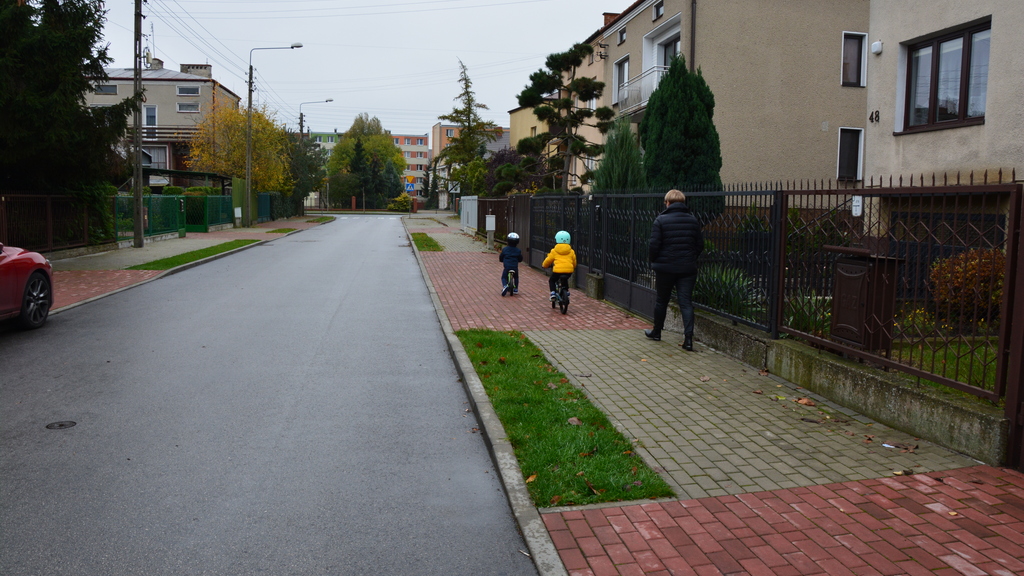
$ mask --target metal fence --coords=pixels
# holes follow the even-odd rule
[[[697,307],[770,333],[774,337],[796,337],[825,348],[994,401],[1006,395],[1007,384],[1022,379],[1020,364],[1010,356],[1011,326],[1024,323],[1024,304],[1015,306],[1020,253],[1022,185],[1000,183],[924,185],[869,181],[866,186],[838,187],[815,183],[779,183],[735,187],[725,191],[687,193],[689,205],[702,224],[705,241],[694,299]],[[531,203],[531,264],[537,266],[554,243],[554,232],[570,231],[580,266],[577,283],[590,271],[603,273],[606,299],[649,318],[653,315],[655,296],[647,249],[653,220],[662,209],[663,194],[596,194],[588,196],[537,196]]]
[[[94,216],[83,203],[71,196],[19,194],[2,193],[0,197],[0,243],[36,251],[50,251],[83,246],[89,243],[90,221]]]
[[[177,232],[184,227],[181,212],[184,197],[178,196],[148,195],[143,197],[143,236],[150,236],[173,233]],[[114,227],[116,238],[122,240],[134,238],[135,198],[130,196],[117,196],[111,198],[114,217]]]
[[[233,204],[231,196],[209,195],[207,196],[187,196],[183,197],[185,201],[186,230],[190,232],[208,232],[211,226],[233,223]]]

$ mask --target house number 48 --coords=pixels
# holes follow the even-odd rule
[[[876,123],[880,121],[880,112],[877,110],[870,113],[869,114],[869,121],[873,123]]]

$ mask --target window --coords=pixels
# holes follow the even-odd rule
[[[405,145],[411,145],[412,139],[410,138],[405,138],[404,141]]]
[[[147,105],[149,106],[144,106],[144,126],[149,127],[145,132],[145,137],[150,138],[156,138],[156,132],[155,128],[157,125],[157,106]]]
[[[164,169],[168,168],[167,163],[167,146],[145,146],[141,149],[145,154],[143,164],[146,167]],[[148,156],[149,164],[146,163],[146,156]]]
[[[95,89],[95,94],[100,95],[118,95],[117,85],[97,85]]]
[[[424,145],[424,139],[422,138],[418,138],[417,141],[417,145]]]
[[[672,60],[678,56],[680,52],[680,36],[676,35],[676,36],[663,43],[659,44],[658,49],[659,53],[658,54],[659,65],[664,66],[671,66]]]
[[[399,145],[400,141],[400,139],[398,138],[394,138],[394,143],[395,145]]]
[[[862,180],[861,167],[862,148],[863,140],[863,129],[855,128],[839,128],[839,143],[837,180],[853,181]]]
[[[182,113],[196,113],[200,112],[199,103],[183,103],[179,102],[177,105],[177,112]]]
[[[658,20],[660,18],[664,15],[664,1],[662,0],[655,3],[653,7],[652,21]]]
[[[865,71],[866,57],[866,35],[858,33],[843,33],[841,85],[851,87],[862,87],[866,85]]]
[[[537,127],[535,126],[530,128],[530,136],[532,137],[536,137],[537,135]]]
[[[328,135],[327,138],[327,142],[330,143],[334,143],[335,141],[335,136],[333,135]]]
[[[177,86],[177,96],[200,96],[200,88],[197,86]]]
[[[321,135],[316,135],[314,138],[314,142],[318,143],[322,143],[323,140]]]
[[[417,152],[417,157],[420,158],[424,158],[426,157],[426,153],[424,152]]]
[[[613,82],[614,91],[613,98],[613,102],[620,103],[624,100],[629,77],[629,60],[628,56],[615,63]]]
[[[454,138],[454,129],[446,129],[446,137],[452,138],[453,136]]]
[[[626,30],[627,29],[623,28],[619,30],[618,35],[618,44],[623,44],[626,40]]]
[[[990,36],[990,23],[978,26],[908,46],[907,96],[904,120],[905,130],[942,128],[961,125],[980,124],[984,122],[986,103]]]

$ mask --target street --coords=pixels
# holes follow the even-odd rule
[[[421,274],[398,217],[351,217],[264,244],[53,316],[42,330],[0,332],[0,574],[24,574],[534,574],[498,478],[452,362]],[[45,428],[55,422],[75,422],[73,427]]]

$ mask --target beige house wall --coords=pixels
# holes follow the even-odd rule
[[[721,173],[723,183],[808,179],[835,179],[837,170],[839,127],[864,128],[867,123],[867,89],[841,86],[843,32],[868,33],[869,0],[788,0],[784,2],[765,2],[761,0],[703,0],[696,3],[695,63],[715,96],[715,123],[720,137],[723,162]],[[632,79],[655,64],[655,50],[643,39],[658,27],[679,28],[681,53],[690,64],[691,24],[691,3],[684,0],[665,0],[665,14],[652,22],[654,0],[640,3],[601,32],[599,40],[608,45],[605,71],[611,85],[615,64],[628,54],[630,62],[629,75]],[[618,32],[624,25],[627,39],[619,45]],[[606,102],[611,104],[615,88],[610,86]]]
[[[1024,27],[1024,3],[1019,0],[975,0],[968,2],[925,0],[875,0],[870,9],[870,42],[882,41],[882,54],[869,54],[868,77],[868,111],[879,111],[880,123],[869,125],[866,135],[866,172],[875,175],[901,175],[963,172],[965,179],[972,170],[976,173],[1017,170],[1018,179],[1024,179],[1024,107],[1024,44],[1021,32]],[[985,117],[985,124],[934,131],[902,134],[906,87],[907,45],[926,36],[957,28],[991,16],[991,39]]]

